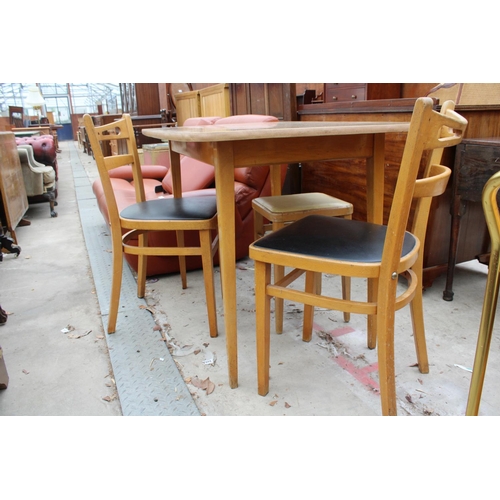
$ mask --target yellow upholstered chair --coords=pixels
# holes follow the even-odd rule
[[[500,214],[497,199],[497,195],[500,188],[500,171],[489,179],[483,190],[482,199],[483,209],[491,240],[491,249],[485,293],[484,298],[478,338],[466,410],[466,416],[477,416],[479,409],[485,374],[495,318],[500,281]]]
[[[189,255],[200,255],[202,259],[210,335],[217,337],[217,325],[213,267],[213,257],[218,247],[218,237],[211,237],[217,226],[216,199],[214,195],[146,200],[143,180],[131,118],[125,113],[122,118],[112,123],[96,127],[90,115],[84,115],[84,123],[98,169],[106,199],[111,229],[113,261],[111,297],[108,325],[108,333],[114,333],[116,326],[123,268],[123,254],[128,253],[138,256],[138,269],[137,273],[138,297],[143,297],[145,292],[146,272],[146,260],[148,255],[175,255],[179,257],[183,289],[187,287],[185,257]],[[124,165],[132,165],[136,202],[120,211],[117,204],[109,175],[111,170]],[[175,231],[177,236],[177,247],[148,247],[148,232]],[[104,157],[101,141],[121,140],[126,142],[128,153]],[[184,231],[199,231],[200,245],[196,247],[184,247]]]
[[[287,195],[260,197],[253,200],[252,205],[254,213],[254,238],[258,239],[270,230],[275,231],[290,223],[298,220],[309,215],[326,215],[324,216],[351,218],[353,211],[353,204],[324,193],[314,192],[312,193],[300,193]],[[284,300],[275,297],[275,328],[277,333],[283,333],[283,322]],[[350,278],[342,276],[343,297],[347,299],[350,297]],[[284,275],[284,266],[274,265],[274,280],[279,281]],[[344,312],[344,319],[347,323],[350,319],[350,312]],[[269,223],[264,223],[265,218]]]
[[[317,215],[308,216],[256,240],[250,247],[250,257],[255,261],[255,279],[258,393],[265,396],[269,389],[270,336],[270,301],[272,297],[304,303],[303,340],[310,341],[312,334],[314,306],[360,314],[373,315],[377,342],[380,391],[383,415],[397,414],[394,357],[394,328],[395,312],[411,302],[419,285],[418,274],[412,269],[419,257],[420,245],[418,237],[406,230],[414,193],[420,196],[424,190],[429,197],[445,188],[450,173],[448,168],[430,165],[433,150],[453,146],[461,142],[467,121],[452,109],[440,114],[433,110],[433,101],[429,98],[419,98],[415,105],[406,142],[387,226],[367,222]],[[319,294],[317,284],[322,273],[367,279],[373,283],[366,301],[348,300]],[[278,264],[292,269],[278,282],[271,282],[271,266]],[[287,287],[305,273],[305,291]],[[428,177],[417,186],[417,178],[423,159]],[[402,293],[398,293],[399,275],[406,277],[408,285]]]

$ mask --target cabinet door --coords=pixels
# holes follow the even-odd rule
[[[230,83],[231,115],[254,114],[261,114],[274,116],[282,120],[288,121],[297,119],[295,83]]]

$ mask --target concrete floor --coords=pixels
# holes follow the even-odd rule
[[[0,328],[0,340],[10,378],[9,389],[0,392],[0,415],[118,416],[125,413],[120,402],[120,394],[109,353],[110,340],[102,328],[108,319],[99,301],[81,225],[71,162],[77,157],[91,181],[97,177],[94,161],[71,142],[62,142],[59,160],[60,169],[58,218],[50,218],[47,204],[31,205],[26,215],[32,225],[17,228],[18,243],[23,248],[20,256],[5,255],[0,267],[0,305],[10,313],[8,322]],[[219,289],[217,295],[219,310],[219,338],[212,339],[208,336],[201,271],[188,273],[188,290],[182,290],[178,276],[164,276],[149,280],[145,306],[134,311],[152,320],[148,330],[163,347],[164,355],[147,360],[151,371],[173,358],[183,383],[191,395],[199,414],[211,416],[236,415],[247,416],[380,415],[380,400],[377,390],[376,352],[368,350],[365,343],[365,317],[353,316],[349,325],[343,322],[339,312],[317,311],[314,339],[307,344],[300,340],[301,307],[286,303],[285,334],[271,336],[271,390],[265,398],[256,394],[256,376],[252,261],[247,259],[237,263],[238,293],[239,388],[233,390],[228,387],[222,304]],[[445,276],[438,278],[424,294],[430,373],[423,375],[412,365],[416,362],[408,308],[397,313],[396,357],[397,391],[400,415],[460,416],[464,415],[481,312],[487,268],[473,261],[457,266],[454,285],[455,299],[451,302],[442,301]],[[492,343],[480,415],[500,414],[500,395],[496,389],[500,381],[500,336],[495,334]],[[213,382],[213,393],[196,386],[196,380]],[[325,277],[325,287],[339,287],[338,277]],[[143,379],[133,378],[119,383],[138,385],[141,394]],[[364,293],[364,283],[354,283],[355,292]],[[111,339],[115,346],[120,343],[119,330]]]

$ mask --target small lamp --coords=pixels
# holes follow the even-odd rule
[[[38,87],[37,86],[33,86],[28,88],[28,93],[26,97],[26,104],[32,107],[36,110],[38,114],[39,122],[40,124],[41,114],[41,108],[45,105],[45,101]]]

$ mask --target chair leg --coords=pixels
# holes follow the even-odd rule
[[[264,223],[262,214],[261,214],[255,210],[253,211],[254,219],[254,240],[256,240],[263,236],[263,231]]]
[[[314,316],[314,306],[310,305],[304,304],[303,321],[303,330],[302,337],[303,341],[308,342],[312,339],[312,335]],[[316,273],[311,271],[307,271],[305,278],[305,292],[312,293],[321,294],[321,273]]]
[[[397,415],[397,405],[395,375],[394,350],[395,303],[397,280],[393,280],[389,279],[390,282],[379,291],[378,311],[376,317],[376,329],[378,336],[378,360],[380,391],[382,410],[382,415]]]
[[[490,257],[488,274],[480,324],[477,344],[466,410],[466,416],[477,416],[478,414],[489,352],[496,311],[500,281],[499,273],[500,271],[499,256],[500,248],[492,249]]]
[[[368,315],[367,320],[367,345],[369,349],[374,349],[377,344],[377,320],[376,316]],[[374,278],[372,279],[368,279],[368,302],[377,302],[377,296],[378,280]]]
[[[422,270],[423,264],[422,260],[424,255],[420,254],[419,258],[413,267],[415,273],[419,280],[415,295],[410,304],[410,307],[415,345],[419,370],[422,373],[429,373],[429,367],[425,335],[425,329],[423,309]]]
[[[182,288],[185,289],[187,288],[187,284],[186,263],[186,257],[182,255],[178,257],[179,261],[179,267],[182,285]],[[179,247],[184,247],[184,231],[176,231],[177,245]]]
[[[137,295],[139,298],[143,298],[145,294],[145,290],[147,267],[147,255],[138,255],[138,260],[137,283]],[[147,247],[148,243],[148,237],[147,233],[143,233],[138,235],[138,244],[139,248],[143,248]]]
[[[213,265],[211,231],[207,230],[205,231],[199,231],[201,251],[203,274],[205,289],[206,301],[209,324],[210,337],[214,338],[218,336],[217,317],[216,310],[215,289]]]
[[[275,304],[275,330],[277,334],[281,334],[283,332],[284,312],[284,300],[280,298],[274,298]],[[284,277],[285,269],[283,266],[279,266],[275,265],[274,268],[274,283],[278,282],[278,281]]]
[[[349,277],[342,276],[341,281],[342,279],[342,294],[343,300],[348,301],[351,299],[351,278]],[[348,323],[350,320],[350,313],[348,312],[343,312],[344,322]]]
[[[280,334],[283,332],[284,310],[284,300],[279,298],[274,297],[275,307],[275,329],[276,333]],[[274,265],[274,275],[273,282],[275,283],[284,277],[285,273],[285,268],[281,266]],[[283,223],[273,222],[272,227],[273,233],[286,225]]]
[[[349,277],[342,276],[342,294],[343,300],[349,301],[351,298],[351,278]],[[345,312],[343,314],[344,320],[347,324],[350,320],[351,316],[349,312]],[[348,219],[350,220],[352,219],[352,215],[348,215],[344,216],[344,219]]]
[[[121,289],[123,268],[123,250],[121,238],[121,234],[116,236],[116,239],[113,235],[112,263],[112,278],[110,300],[110,306],[108,320],[108,334],[114,333],[116,330],[116,326]]]
[[[258,384],[258,394],[264,396],[269,392],[270,339],[270,297],[267,293],[267,287],[271,280],[271,265],[257,261],[255,263],[255,285],[256,325],[257,366]]]

